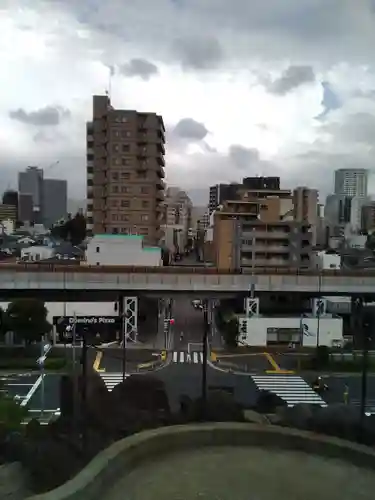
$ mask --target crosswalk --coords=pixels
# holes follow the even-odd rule
[[[278,396],[286,402],[289,407],[299,404],[316,404],[326,408],[327,403],[314,391],[302,377],[289,375],[275,374],[269,374],[271,375],[257,376],[253,376],[251,377],[258,389],[272,392]]]
[[[123,381],[123,373],[121,372],[109,372],[107,373],[103,372],[105,373],[100,373],[100,375],[104,382],[108,390],[108,391],[112,391],[115,386]],[[129,377],[131,375],[129,374],[125,374],[125,378]]]
[[[203,364],[203,352],[195,351],[190,352],[182,351],[174,351],[172,355],[172,359],[173,363],[186,364]]]

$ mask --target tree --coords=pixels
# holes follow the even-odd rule
[[[74,245],[78,245],[84,241],[86,237],[86,219],[82,214],[78,213],[72,218],[69,214],[68,219],[65,223],[53,226],[51,229],[51,234],[56,237],[63,239],[65,241],[70,241]]]
[[[6,319],[7,329],[24,338],[27,344],[30,344],[34,341],[39,341],[43,336],[51,331],[51,325],[47,320],[47,310],[44,302],[37,299],[18,299],[11,302],[8,306],[6,313]]]
[[[0,392],[0,423],[1,429],[7,433],[10,432],[19,431],[23,422],[28,415],[28,411],[26,407],[21,407],[13,398],[2,392]]]

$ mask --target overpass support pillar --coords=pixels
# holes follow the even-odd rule
[[[123,317],[123,334],[128,341],[137,342],[138,330],[138,296],[122,296],[120,300],[121,306],[120,311]]]
[[[245,312],[246,317],[250,318],[254,318],[259,316],[259,298],[257,297],[246,297],[244,306]]]

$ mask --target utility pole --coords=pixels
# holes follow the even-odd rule
[[[206,299],[203,306],[204,325],[203,340],[203,352],[202,375],[202,421],[206,420],[207,412],[207,367],[208,345],[208,305]]]
[[[124,297],[120,295],[118,307],[119,313],[121,320],[122,336],[121,334],[122,342],[122,381],[125,381],[126,377],[126,352],[127,344],[126,346],[127,338],[127,334],[126,330],[127,328],[126,315],[127,311],[124,310]]]
[[[86,327],[83,333],[82,351],[81,355],[82,373],[81,399],[82,410],[81,413],[81,425],[82,443],[82,447],[85,454],[87,450],[88,439],[87,441],[87,360],[88,346],[87,339],[88,331]]]
[[[364,426],[366,414],[367,398],[367,386],[368,364],[369,336],[372,322],[372,316],[370,311],[364,314],[363,307],[363,299],[359,298],[357,301],[357,308],[358,328],[360,337],[362,340],[362,364],[361,387],[360,414],[360,440],[363,441],[364,435]]]

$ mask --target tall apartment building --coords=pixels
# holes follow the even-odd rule
[[[19,172],[18,177],[18,191],[20,195],[31,195],[33,203],[33,221],[29,222],[43,223],[43,184],[44,178],[43,169],[39,168],[35,166],[30,166],[23,172]]]
[[[351,197],[355,196],[362,197],[366,197],[368,193],[368,170],[364,169],[339,169],[335,171],[335,177],[334,184],[335,194],[347,196]]]
[[[220,184],[214,185],[209,187],[209,204],[208,202],[209,215],[220,205],[227,199],[236,199],[237,188],[241,185],[238,183],[232,183],[230,184]]]
[[[274,177],[270,183],[273,189],[260,187],[258,178],[248,178],[247,183],[238,188],[238,199],[225,201],[222,207],[214,213],[213,238],[213,258],[218,268],[227,269],[273,267],[280,267],[306,268],[312,265],[312,237],[308,224],[305,220],[295,221],[294,216],[293,198],[290,191],[280,189]]]
[[[318,202],[319,198],[318,191],[315,189],[311,189],[307,187],[300,186],[293,190],[293,216],[295,221],[300,222],[305,222],[311,226],[312,240],[312,244],[316,246],[319,214]]]
[[[134,110],[118,110],[112,107],[109,96],[93,96],[93,120],[87,124],[87,204],[88,230],[95,234],[137,234],[143,236],[145,243],[155,245],[159,243],[163,235],[161,228],[165,185],[164,180],[165,129],[162,117],[154,113],[141,113]]]

